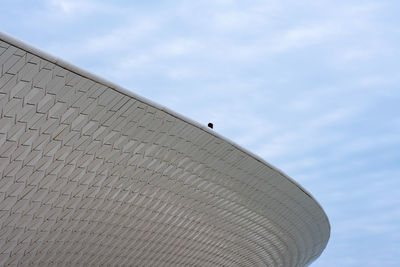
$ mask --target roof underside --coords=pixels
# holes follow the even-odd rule
[[[112,84],[53,58],[5,35],[0,33],[0,112],[0,265],[13,264],[123,265],[214,265],[237,266],[261,265],[272,266],[303,266],[311,262],[321,254],[329,239],[330,225],[320,205],[303,189],[281,172],[229,141],[168,110],[120,89]]]

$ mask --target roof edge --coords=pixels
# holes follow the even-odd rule
[[[321,205],[313,196],[313,195],[297,182],[278,168],[267,162],[259,156],[235,143],[235,142],[211,130],[205,126],[189,118],[151,100],[137,94],[110,81],[83,69],[75,65],[41,50],[26,43],[17,38],[10,35],[0,30],[0,39],[8,43],[33,54],[39,57],[52,62],[53,63],[70,71],[108,87],[117,91],[127,96],[135,99],[167,113],[172,116],[200,129],[230,144],[239,150],[245,153],[279,173],[289,181],[296,186],[316,203],[324,214],[329,227],[328,240],[330,235],[331,227],[328,217]]]

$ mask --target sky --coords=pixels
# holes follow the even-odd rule
[[[232,0],[170,1],[18,0],[8,1],[0,0],[0,30],[124,87],[205,125],[213,121],[215,131],[266,160],[286,173],[306,188],[321,203],[331,222],[331,237],[326,250],[311,266],[400,266],[400,15],[400,1],[394,0],[371,1],[367,0],[264,0],[236,1]]]

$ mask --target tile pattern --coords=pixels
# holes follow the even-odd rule
[[[170,265],[225,266],[304,266],[320,255],[329,237],[329,223],[319,205],[282,174],[237,148],[228,142],[149,104],[92,80],[6,42],[0,40],[0,175],[0,265],[116,265],[155,266]]]

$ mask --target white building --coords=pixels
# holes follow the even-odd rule
[[[167,109],[4,34],[0,32],[0,175],[0,265],[96,265],[159,266],[163,265],[232,266],[306,266],[322,253],[329,239],[330,227],[328,219],[320,205],[306,190],[283,173],[261,159],[209,129]]]

